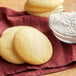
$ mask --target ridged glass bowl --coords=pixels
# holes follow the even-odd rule
[[[54,14],[59,14],[68,13],[68,12],[54,12],[50,14],[49,19],[49,25],[51,29],[53,32],[53,33],[57,39],[58,39],[63,42],[68,43],[76,43],[76,18],[76,12],[69,12],[70,13],[74,14],[73,13],[75,14],[75,15],[74,15],[72,20],[70,16],[71,16],[73,15],[68,15],[68,14],[64,17],[61,17],[60,19]],[[70,17],[69,21],[68,19],[67,21],[67,17]],[[67,27],[70,25],[72,27]],[[54,19],[53,16],[53,14],[54,15]],[[58,18],[58,19],[57,20],[57,18]],[[63,18],[64,18],[64,19],[63,20]],[[71,20],[71,21],[70,22],[70,20]]]

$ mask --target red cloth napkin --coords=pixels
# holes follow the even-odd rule
[[[71,63],[74,61],[76,61],[76,45],[74,44],[66,44],[62,42],[61,42],[57,39],[56,39],[51,30],[49,27],[48,23],[48,19],[46,18],[34,16],[29,15],[24,12],[18,12],[7,8],[1,7],[0,8],[0,36],[4,30],[10,27],[22,25],[35,27],[36,28],[45,34],[49,39],[52,43],[53,47],[53,55],[52,59],[51,59],[46,63],[42,65],[36,66],[31,65],[27,64],[17,65],[9,63],[5,61],[1,58],[0,59],[0,76],[8,76],[6,75],[11,76],[36,76],[49,73],[60,71],[70,68],[70,67],[72,64],[70,66],[70,62]]]

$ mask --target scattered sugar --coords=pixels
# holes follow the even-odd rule
[[[52,28],[53,29],[60,32],[64,34],[71,35],[72,35],[76,34],[76,12],[64,12],[60,13],[54,13],[50,15],[50,24]]]

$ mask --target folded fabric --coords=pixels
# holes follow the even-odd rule
[[[29,15],[25,12],[18,12],[7,8],[1,7],[0,8],[0,36],[4,30],[10,27],[18,26],[20,25],[31,26],[36,28],[45,34],[49,39],[52,43],[53,47],[53,55],[52,59],[51,59],[46,63],[42,65],[36,66],[27,64],[17,65],[9,63],[5,61],[1,58],[0,59],[0,76],[8,76],[6,75],[11,76],[36,76],[49,73],[60,71],[70,68],[71,65],[68,65],[74,61],[76,61],[76,44],[66,44],[60,41],[56,38],[55,37],[52,32],[50,28],[49,27],[48,23],[48,19],[46,18],[34,16]]]

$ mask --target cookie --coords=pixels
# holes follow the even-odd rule
[[[17,31],[20,29],[24,28],[26,26],[18,26],[10,28],[9,28],[4,31],[1,37],[0,44],[1,51],[0,49],[1,56],[3,59],[11,63],[17,64],[21,64],[24,63],[24,62],[15,51],[14,47],[13,46],[13,39],[16,32]]]
[[[36,16],[47,17],[48,18],[51,13],[56,12],[62,12],[64,9],[62,5],[59,5],[59,6],[51,11],[51,10],[46,12],[38,13],[33,12],[29,12],[29,14]]]
[[[65,1],[63,0],[28,0],[29,4],[34,6],[45,7],[52,8],[56,7],[60,5]]]
[[[36,16],[47,17],[48,18],[51,12],[52,11],[48,12],[40,13],[29,12],[29,14]]]
[[[14,39],[14,47],[19,56],[27,63],[34,65],[39,65],[47,62],[52,56],[53,50],[52,49],[52,45],[48,38],[42,33],[36,29],[32,27],[27,27],[25,28],[20,30],[16,32]]]
[[[27,2],[25,5],[25,10],[29,12],[39,13],[44,12],[42,13],[49,11],[49,10],[53,10],[54,8],[53,9],[49,8],[44,8],[31,5]]]
[[[63,5],[60,5],[51,12],[55,13],[56,11],[56,13],[59,12],[63,12],[64,10],[64,9]]]
[[[55,12],[62,12],[63,10],[64,9],[62,3],[63,5],[64,0],[39,0],[41,1],[37,0],[28,0],[25,5],[24,7],[25,7],[26,12],[32,15],[44,17],[49,17],[50,13]]]

